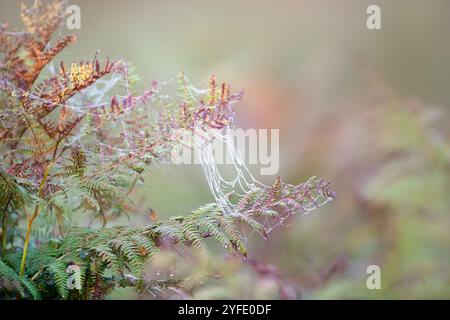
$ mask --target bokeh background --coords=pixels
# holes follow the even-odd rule
[[[230,83],[234,89],[245,89],[245,96],[238,110],[237,123],[241,128],[280,128],[280,175],[289,183],[300,183],[315,174],[333,180],[338,199],[310,215],[296,217],[290,224],[271,233],[268,242],[256,236],[249,238],[250,252],[248,262],[241,265],[221,260],[228,267],[230,277],[208,284],[196,293],[195,298],[234,298],[373,299],[450,298],[450,193],[450,149],[449,141],[450,89],[450,2],[446,0],[423,0],[369,1],[361,0],[233,1],[147,1],[68,1],[81,7],[81,30],[73,30],[79,41],[59,56],[64,61],[90,59],[98,49],[101,56],[120,57],[133,63],[142,80],[139,85],[142,89],[150,86],[152,80],[167,81],[175,78],[181,70],[199,87],[206,85],[210,73]],[[187,212],[212,199],[200,167],[160,165],[154,168],[147,178],[148,187],[134,195],[141,206],[154,209],[160,218]],[[0,21],[19,27],[20,1],[0,0]],[[369,31],[366,27],[366,9],[371,3],[381,6],[382,30]],[[366,267],[374,264],[381,267],[381,290],[368,290]],[[114,293],[113,298],[135,298],[135,293],[126,290]],[[147,216],[140,216],[127,223],[138,224],[150,223]],[[269,182],[274,177],[260,177]],[[217,256],[224,252],[217,248]]]

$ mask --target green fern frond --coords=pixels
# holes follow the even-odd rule
[[[26,294],[24,288],[27,289],[30,294],[35,300],[39,300],[41,297],[38,290],[31,281],[26,278],[19,275],[9,266],[4,262],[0,259],[0,279],[10,281],[14,286],[22,297],[25,298]]]
[[[53,263],[48,266],[48,269],[52,276],[59,294],[63,299],[67,299],[68,298],[69,290],[67,286],[68,275],[66,271],[67,265],[64,260],[55,260]]]

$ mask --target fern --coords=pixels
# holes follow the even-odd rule
[[[50,273],[55,283],[55,285],[61,298],[65,299],[68,297],[69,291],[67,286],[68,276],[67,271],[66,273],[67,264],[62,260],[56,260],[50,264],[47,269]]]
[[[28,279],[24,277],[19,276],[13,269],[0,259],[0,278],[4,281],[10,281],[14,287],[19,293],[22,297],[26,297],[26,289],[30,295],[35,299],[39,300],[41,297],[38,288]]]
[[[255,188],[235,202],[236,210],[234,215],[225,214],[216,202],[204,205],[188,214],[174,217],[142,227],[110,226],[123,214],[130,216],[141,209],[131,199],[132,190],[144,184],[144,175],[153,162],[163,160],[178,144],[172,133],[180,129],[191,130],[199,123],[203,129],[223,129],[229,127],[234,104],[241,99],[242,93],[231,93],[229,85],[217,82],[215,76],[211,76],[207,90],[195,90],[182,72],[178,79],[178,96],[174,98],[161,93],[158,84],[138,95],[128,90],[125,96],[114,95],[99,103],[118,82],[128,89],[137,79],[126,62],[97,59],[67,64],[61,61],[58,71],[45,78],[42,73],[46,66],[55,60],[57,55],[77,39],[73,36],[64,37],[51,46],[50,39],[64,18],[64,3],[55,0],[45,4],[37,2],[30,8],[22,7],[22,18],[27,34],[7,32],[5,26],[0,26],[0,150],[3,156],[0,160],[0,204],[1,236],[0,285],[5,293],[18,293],[22,298],[69,299],[102,299],[117,287],[126,286],[164,290],[171,286],[182,286],[184,279],[161,279],[151,284],[145,282],[146,264],[155,265],[158,257],[167,253],[165,243],[168,239],[176,254],[181,255],[193,249],[200,252],[203,264],[208,265],[208,239],[220,244],[228,253],[238,259],[245,259],[248,253],[241,227],[257,231],[266,238],[267,227],[264,222],[268,219],[279,225],[292,214],[311,210],[319,196],[326,201],[334,197],[327,181],[320,179],[294,186],[285,183],[278,177],[270,187]],[[80,217],[89,221],[80,226]],[[153,105],[161,106],[161,110],[153,110]]]

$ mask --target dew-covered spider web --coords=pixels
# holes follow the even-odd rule
[[[325,204],[335,196],[326,190],[327,181],[313,177],[300,186],[287,185],[278,180],[279,185],[274,187],[263,183],[256,179],[245,163],[245,158],[236,146],[233,126],[231,122],[226,128],[219,130],[209,130],[207,134],[203,134],[203,139],[197,139],[194,146],[211,193],[223,214],[240,218],[251,217],[257,219],[263,229],[259,230],[266,234],[285,222],[292,214],[307,214]],[[224,144],[227,152],[231,157],[231,165],[227,166],[226,175],[221,171],[221,166],[217,164],[215,153],[216,139]],[[288,193],[296,194],[297,188],[307,192],[297,194],[297,203]],[[251,202],[248,206],[242,205],[242,200],[248,198],[250,194]],[[257,230],[253,229],[245,235],[246,240]],[[272,195],[274,188],[278,188],[277,192],[282,193],[277,197]],[[275,208],[283,212],[275,215]],[[300,201],[299,196],[304,197]]]
[[[86,117],[89,121],[81,122],[78,130],[66,140],[65,144],[80,146],[91,161],[99,163],[145,158],[153,162],[164,161],[173,149],[180,146],[186,146],[186,142],[176,138],[173,133],[178,130],[188,130],[195,138],[190,145],[197,155],[212,196],[223,214],[245,220],[252,219],[259,232],[266,234],[295,214],[306,214],[333,199],[334,195],[329,189],[329,181],[314,177],[299,185],[293,185],[282,182],[280,178],[276,178],[273,185],[267,185],[257,180],[246,165],[245,159],[236,146],[234,134],[234,106],[241,98],[240,94],[230,94],[229,89],[226,85],[218,86],[215,82],[210,80],[208,90],[200,90],[188,83],[183,74],[181,82],[182,95],[175,96],[164,93],[164,89],[176,81],[157,84],[152,84],[152,89],[140,95],[133,95],[129,86],[128,71],[126,67],[119,73],[114,73],[107,79],[99,79],[92,85],[59,106],[55,101],[47,101],[39,96],[32,94],[28,97],[37,104],[48,104],[70,112],[77,117]],[[231,162],[227,167],[227,176],[223,173],[216,160],[214,147],[217,140],[223,144]],[[121,95],[114,92],[118,86],[125,89],[125,94]],[[2,85],[14,86],[6,79]],[[58,74],[50,65],[49,71],[53,74]],[[21,89],[16,87],[17,94],[22,94]]]

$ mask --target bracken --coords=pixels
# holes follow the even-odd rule
[[[207,91],[194,90],[182,73],[179,78],[179,94],[177,99],[167,98],[158,82],[141,94],[135,94],[129,64],[120,61],[100,60],[73,62],[69,70],[62,61],[56,73],[54,65],[56,55],[76,40],[74,36],[65,36],[51,48],[49,39],[64,19],[64,6],[58,0],[46,4],[36,1],[32,8],[22,7],[22,19],[27,29],[23,32],[9,32],[4,25],[0,27],[0,151],[0,210],[1,224],[0,297],[93,299],[103,298],[118,286],[133,286],[140,290],[163,290],[168,287],[183,286],[183,279],[164,279],[148,283],[143,279],[144,261],[151,261],[169,245],[179,248],[196,248],[206,260],[208,256],[205,238],[213,238],[232,255],[243,258],[247,255],[244,236],[239,227],[244,224],[266,237],[269,230],[265,223],[269,220],[271,226],[282,224],[292,214],[305,213],[334,198],[329,182],[323,179],[313,179],[296,186],[285,183],[278,177],[272,186],[261,186],[246,193],[234,203],[235,215],[226,214],[218,203],[207,204],[186,215],[159,222],[153,211],[151,216],[154,223],[145,227],[106,226],[123,214],[131,214],[138,210],[128,198],[132,190],[143,183],[143,177],[149,165],[165,157],[178,142],[170,138],[173,130],[201,128],[220,130],[228,127],[234,115],[233,106],[242,98],[242,92],[232,93],[228,84],[218,84],[215,77],[211,77]],[[109,91],[119,83],[125,85],[126,95],[108,97]],[[82,213],[91,218],[87,226],[77,226],[72,218]],[[36,82],[41,74],[44,80]]]

